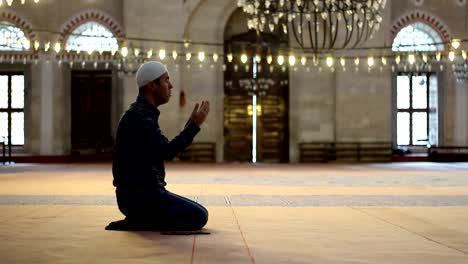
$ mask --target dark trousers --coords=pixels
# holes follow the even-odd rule
[[[200,230],[208,222],[208,210],[201,205],[184,197],[177,195],[162,188],[157,190],[148,192],[123,192],[116,189],[117,200],[120,211],[127,217],[127,220],[139,225],[144,229],[153,230],[184,231]]]

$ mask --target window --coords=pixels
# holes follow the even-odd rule
[[[21,73],[9,73],[7,74],[0,74],[0,139],[9,145],[10,139],[12,145],[24,145],[24,75]]]
[[[434,83],[434,74],[428,73],[421,74],[415,73],[400,73],[397,77],[397,144],[401,146],[425,146],[435,140],[432,135],[435,128],[436,129],[437,123],[434,117],[433,101],[437,101],[436,95],[431,88]],[[430,124],[435,127],[430,130]]]
[[[22,30],[14,25],[4,21],[0,21],[0,50],[7,51],[21,51],[26,50],[30,48],[30,43]]]
[[[87,22],[74,30],[72,34],[68,37],[67,45],[71,50],[80,51],[107,51],[118,50],[118,41],[108,29],[102,25],[98,23],[94,22]]]
[[[414,51],[436,51],[444,49],[443,41],[437,32],[430,26],[420,22],[418,22],[407,26],[401,30],[399,32],[393,41],[392,50],[396,52],[397,51],[405,52]]]
[[[397,85],[396,90],[396,128],[397,126],[396,137],[397,145],[402,146],[420,146],[437,145],[439,135],[438,128],[439,124],[438,103],[438,86],[436,73],[423,73],[417,72],[411,72],[399,73],[396,82]],[[392,50],[396,52],[421,52],[438,51],[444,49],[443,41],[437,31],[430,26],[421,22],[417,22],[409,25],[400,30],[393,42]]]

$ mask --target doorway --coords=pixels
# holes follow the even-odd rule
[[[111,126],[112,82],[112,75],[111,71],[72,71],[71,99],[71,137],[72,153],[77,154],[100,154],[112,151],[113,143]]]
[[[266,58],[275,55],[268,46],[288,45],[273,34],[260,34],[262,46],[245,44],[259,43],[256,31],[251,31],[231,37],[225,42],[225,55],[236,54],[232,60],[226,58],[226,70],[224,76],[225,81],[224,90],[225,94],[224,103],[224,160],[230,162],[265,162],[270,163],[289,162],[289,119],[288,115],[289,93],[289,74],[286,66],[281,67]]]

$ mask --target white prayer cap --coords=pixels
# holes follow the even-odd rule
[[[150,61],[141,65],[138,70],[136,74],[136,78],[138,87],[142,87],[146,85],[150,82],[158,78],[168,71],[165,65],[157,61]]]

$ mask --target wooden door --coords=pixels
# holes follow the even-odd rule
[[[261,46],[251,45],[257,41],[256,33],[252,31],[232,38],[225,43],[225,54],[237,54],[231,63],[226,57],[224,113],[224,136],[225,140],[224,151],[224,161],[251,162],[252,158],[253,121],[252,108],[253,94],[257,95],[258,112],[257,117],[257,144],[256,149],[258,162],[289,162],[289,144],[288,105],[289,99],[288,70],[273,63],[269,64],[266,59],[266,55],[275,55],[273,50]],[[250,80],[258,83],[268,83],[268,88],[259,92],[246,89],[241,83]],[[269,43],[273,46],[279,46],[283,43],[273,35],[263,34],[261,38],[262,43]],[[258,71],[255,78],[253,78],[253,57],[256,53],[262,58],[258,64]],[[249,57],[246,63],[241,62],[239,56],[242,52]],[[264,84],[258,87],[266,87]]]
[[[72,98],[71,113],[71,132],[72,152],[87,153],[100,153],[109,151],[113,145],[111,126],[111,102],[112,76],[110,71],[72,71],[72,77],[71,94]]]

